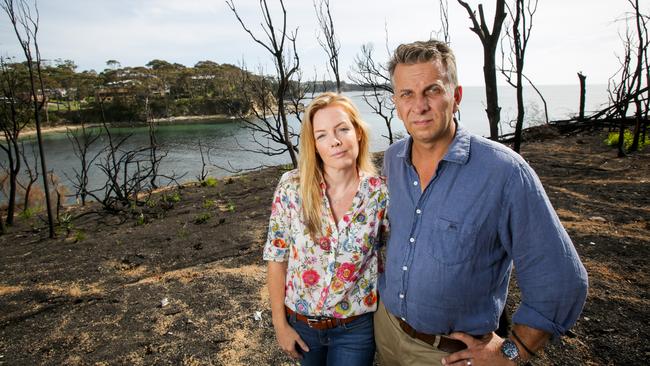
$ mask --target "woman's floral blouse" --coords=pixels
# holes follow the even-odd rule
[[[354,198],[351,207],[336,224],[325,192],[325,183],[321,183],[323,202],[322,226],[327,234],[316,242],[312,240],[302,220],[299,192],[299,177],[296,169],[283,175],[275,192],[267,239],[263,256],[266,261],[288,261],[287,268],[285,304],[296,312],[307,315],[343,318],[375,311],[377,304],[377,280],[379,268],[378,248],[386,242],[388,227],[386,215],[388,192],[385,182],[382,178],[361,173],[359,189]]]

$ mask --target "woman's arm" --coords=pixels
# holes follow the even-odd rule
[[[286,317],[284,301],[285,297],[285,285],[287,269],[287,262],[282,262],[268,261],[267,284],[270,298],[272,314],[272,320],[276,335],[277,340],[282,350],[294,359],[302,358],[301,354],[297,348],[297,344],[305,353],[309,351],[308,347],[293,328],[289,324]]]

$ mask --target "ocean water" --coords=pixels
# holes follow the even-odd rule
[[[251,152],[250,149],[265,150],[265,145],[273,148],[274,144],[263,141],[254,142],[250,131],[238,120],[202,120],[198,121],[185,121],[173,124],[161,124],[157,129],[157,139],[166,155],[161,164],[160,169],[161,174],[181,176],[180,182],[196,180],[201,170],[200,142],[206,155],[209,150],[209,175],[219,178],[247,169],[289,163],[289,155],[271,156]],[[69,185],[79,167],[79,159],[74,155],[71,142],[65,132],[45,134],[44,139],[47,166],[61,179],[63,184]],[[484,87],[464,87],[459,120],[464,127],[475,133],[487,136],[489,131],[485,110]],[[548,103],[549,120],[565,119],[577,114],[579,105],[579,86],[558,85],[538,87]],[[371,151],[382,151],[388,147],[387,130],[384,120],[373,113],[371,108],[363,101],[361,92],[346,93],[357,105],[363,117],[371,127]],[[509,122],[516,118],[516,97],[514,88],[505,86],[499,88],[501,108],[501,132],[512,132]],[[123,127],[110,130],[114,137],[130,136],[123,147],[127,150],[148,145],[148,129],[144,127]],[[526,125],[543,123],[544,115],[542,101],[531,87],[523,89],[527,114]],[[607,103],[606,85],[595,85],[587,87],[586,100],[586,112],[598,110]],[[90,187],[100,187],[106,178],[97,166],[91,168]],[[401,121],[395,116],[391,124],[394,135],[405,136],[406,132]],[[36,148],[34,137],[24,139],[25,147],[31,157],[31,150]],[[107,143],[104,139],[91,148],[91,156]],[[6,166],[7,156],[0,152],[0,162]],[[291,124],[296,131],[300,128],[296,119]],[[6,201],[3,192],[0,201]]]

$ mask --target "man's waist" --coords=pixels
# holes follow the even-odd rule
[[[438,335],[443,335],[458,331],[474,335],[480,335],[493,332],[498,326],[498,317],[502,310],[495,305],[492,298],[487,298],[482,301],[476,301],[469,305],[461,302],[455,305],[450,303],[442,304],[434,297],[424,305],[411,299],[401,299],[398,294],[393,294],[380,286],[380,296],[388,311],[396,317],[404,321],[422,333]]]
[[[463,350],[467,348],[466,344],[459,340],[454,339],[444,335],[431,334],[419,332],[412,327],[405,321],[400,318],[395,317],[399,324],[401,329],[410,337],[423,341],[431,345],[444,352],[453,353]],[[480,339],[486,336],[482,335],[480,336],[472,336],[475,338]]]

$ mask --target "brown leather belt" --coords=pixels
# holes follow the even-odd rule
[[[407,323],[400,318],[395,317],[398,321],[402,330],[411,337],[421,340],[435,347],[436,340],[440,339],[437,348],[443,352],[452,353],[457,352],[465,349],[468,347],[464,343],[458,340],[450,338],[444,336],[427,334],[418,332],[412,327]]]
[[[297,320],[307,324],[311,328],[319,330],[330,329],[334,328],[340,325],[349,323],[366,314],[358,315],[346,318],[320,317],[312,317],[306,316],[302,314],[297,313],[285,306],[286,314],[290,316],[294,316]]]

